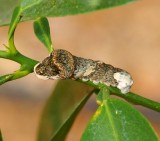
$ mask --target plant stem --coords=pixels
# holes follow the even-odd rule
[[[134,93],[130,92],[126,94],[121,93],[119,89],[115,87],[111,87],[111,86],[109,87],[103,84],[100,84],[96,85],[89,81],[90,82],[84,82],[80,80],[77,81],[82,82],[86,84],[94,87],[94,88],[99,90],[103,88],[103,87],[107,87],[110,91],[111,94],[114,95],[121,97],[128,101],[138,105],[142,105],[143,106],[151,109],[155,111],[160,112],[160,103],[153,101],[149,99],[143,97]]]
[[[0,58],[9,59],[9,52],[8,51],[4,51],[0,50]]]
[[[160,103],[153,101],[149,99],[143,97],[132,92],[126,93],[128,94],[123,94],[117,89],[113,87],[108,88],[110,89],[111,93],[114,93],[112,94],[123,98],[130,102],[133,102],[134,104],[141,105],[143,106],[159,112],[160,112]]]
[[[34,60],[25,56],[18,52],[15,54],[13,54],[7,51],[1,51],[0,49],[0,58],[8,59],[16,62],[22,65],[23,66],[28,66],[29,71],[30,69],[33,70],[33,67],[39,62],[36,60]]]
[[[8,41],[9,47],[10,48],[8,48],[10,53],[14,55],[14,54],[18,53],[18,52],[15,46],[14,41],[14,33],[13,36],[12,35]]]
[[[8,34],[8,41],[9,47],[6,46],[7,50],[5,51],[1,51],[0,49],[0,58],[2,58],[12,60],[20,64],[21,65],[20,69],[10,74],[4,75],[5,76],[0,76],[0,85],[4,84],[6,82],[17,79],[23,77],[32,72],[34,67],[38,62],[39,61],[34,60],[23,55],[19,52],[18,51],[15,46],[14,40],[14,36],[15,30],[22,16],[20,15],[21,11],[21,9],[20,7],[16,7],[13,13]]]
[[[0,85],[1,85],[9,81],[11,81],[25,76],[29,74],[30,72],[26,70],[25,71],[21,71],[20,70],[16,71],[14,73],[5,75],[4,76],[0,76]]]
[[[25,76],[32,72],[33,72],[34,65],[35,66],[38,62],[38,61],[31,59],[25,56],[18,52],[13,54],[11,52],[7,51],[0,51],[0,58],[2,58],[12,60],[20,64],[21,64],[21,65],[20,69],[10,74],[4,75],[5,76],[0,76],[0,85],[1,85],[9,81],[17,79]]]

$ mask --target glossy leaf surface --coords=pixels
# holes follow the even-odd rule
[[[91,120],[82,136],[81,141],[158,141],[158,138],[156,134],[150,124],[144,116],[137,110],[128,103],[124,101],[116,99],[111,98],[107,98],[109,99],[103,101],[103,102],[96,112]]]
[[[34,31],[39,40],[43,43],[50,53],[54,50],[53,49],[50,33],[50,30],[49,23],[47,19],[48,18],[42,17],[37,19],[34,21]]]
[[[22,0],[20,5],[22,9],[21,14],[23,17],[22,21],[23,20],[31,20],[36,18],[34,17],[54,17],[61,16],[72,15],[89,12],[112,7],[122,5],[131,2],[136,1],[134,0]],[[14,0],[7,0],[4,2],[4,0],[0,0],[0,2],[3,1],[3,3],[0,5],[4,6],[2,4],[6,5],[5,10],[4,10],[5,13],[2,12],[4,11],[1,11],[4,15],[6,14],[7,10],[9,11],[10,9],[10,4],[8,4],[9,1],[13,3],[14,3]],[[9,18],[11,18],[11,16],[12,12],[9,12],[8,12],[7,21],[3,15],[3,20],[1,20],[0,25],[7,24],[9,24]],[[15,7],[16,1],[13,7]]]

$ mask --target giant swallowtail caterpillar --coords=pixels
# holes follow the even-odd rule
[[[118,68],[116,68],[109,64],[105,64],[104,62],[91,60],[92,59],[87,59],[79,57],[73,55],[69,52],[65,50],[59,49],[57,49],[52,52],[49,57],[45,58],[42,62],[37,64],[34,68],[34,71],[37,77],[44,80],[51,79],[55,80],[56,79],[79,79],[83,81],[90,81],[97,85],[100,83],[105,85],[110,86],[116,87],[120,89],[122,93],[126,93],[129,92],[130,88],[133,83],[133,81],[130,74],[126,71]]]

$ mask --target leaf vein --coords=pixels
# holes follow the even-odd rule
[[[108,115],[109,121],[113,132],[113,136],[115,139],[115,141],[119,141],[119,139],[115,126],[112,115],[108,107],[107,102],[104,103],[106,112]]]

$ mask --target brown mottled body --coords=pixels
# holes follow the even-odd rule
[[[45,58],[42,62],[36,65],[34,71],[39,78],[44,79],[80,79],[83,81],[91,81],[95,84],[102,83],[108,86],[112,86],[120,88],[127,88],[127,89],[123,91],[128,91],[128,90],[133,83],[133,82],[129,73],[121,69],[113,67],[112,65],[106,64],[100,61],[95,61],[90,59],[86,59],[79,57],[74,56],[69,52],[65,50],[59,49],[51,53],[49,57]]]

